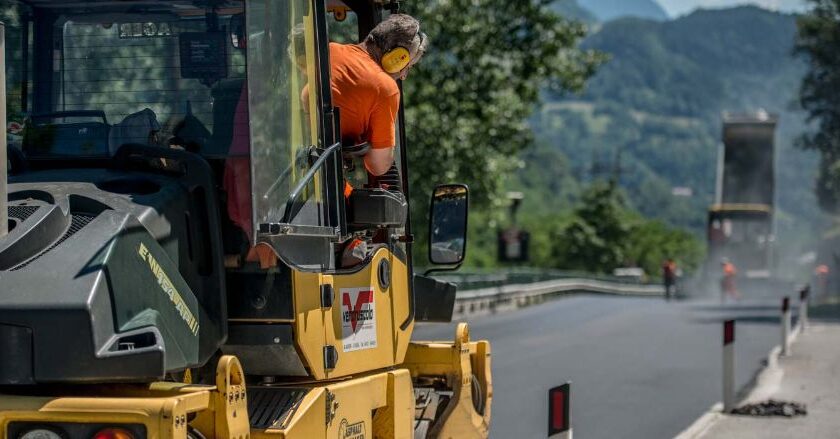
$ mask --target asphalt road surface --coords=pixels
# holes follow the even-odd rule
[[[571,412],[574,436],[578,438],[672,438],[692,423],[715,402],[721,401],[722,320],[736,318],[736,385],[739,389],[752,379],[769,352],[780,340],[778,298],[722,304],[712,301],[665,301],[661,299],[579,295],[557,299],[538,305],[497,314],[467,318],[473,339],[489,339],[492,344],[493,399],[491,437],[496,439],[519,438],[542,438],[547,436],[547,389],[571,381]],[[452,340],[455,324],[427,324],[416,327],[414,339],[419,340]]]

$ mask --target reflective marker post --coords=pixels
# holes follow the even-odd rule
[[[548,438],[553,439],[572,439],[572,431],[570,413],[570,383],[568,382],[560,386],[550,389],[548,395],[548,404],[549,410],[548,415]]]
[[[723,392],[723,413],[730,413],[735,407],[735,389],[734,374],[735,366],[734,351],[735,329],[735,320],[726,320],[723,326],[723,384],[722,388]]]
[[[804,332],[804,331],[808,324],[808,312],[809,290],[810,289],[809,285],[805,285],[800,291],[800,298],[799,321],[799,326],[800,332]]]
[[[789,336],[791,328],[791,322],[790,301],[788,296],[785,296],[782,301],[782,313],[781,317],[782,337],[781,355],[785,356],[789,355]]]

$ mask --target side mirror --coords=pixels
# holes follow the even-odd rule
[[[468,187],[463,184],[449,184],[447,185],[438,185],[434,190],[431,202],[430,238],[429,255],[430,260],[433,264],[452,265],[460,265],[464,260],[466,248],[468,209]]]

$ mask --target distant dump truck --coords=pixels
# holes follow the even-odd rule
[[[775,240],[773,222],[775,180],[774,176],[775,134],[778,117],[761,110],[751,113],[723,113],[722,150],[719,155],[715,203],[709,208],[707,228],[708,250],[707,268],[713,273],[723,258],[732,261],[745,278],[770,278],[773,270],[773,244]]]

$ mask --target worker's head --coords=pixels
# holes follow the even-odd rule
[[[420,29],[420,22],[407,14],[392,14],[376,26],[368,35],[363,43],[370,56],[379,63],[385,71],[395,79],[405,79],[410,69],[421,59],[428,45],[428,40],[426,36]]]
[[[721,260],[721,265],[725,265],[729,263],[730,263],[730,261],[728,257],[722,257]]]

